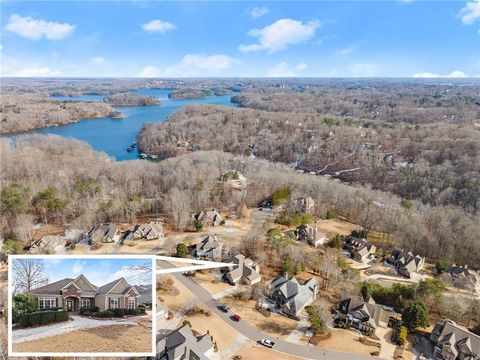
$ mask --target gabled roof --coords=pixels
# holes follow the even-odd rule
[[[470,332],[469,330],[461,326],[450,320],[444,320],[443,324],[441,323],[437,324],[432,332],[433,334],[438,335],[438,343],[449,347],[449,349],[456,357],[459,353],[466,354],[476,354],[471,358],[474,359],[480,355],[480,336]]]
[[[66,284],[62,289],[69,286],[71,284],[72,284],[79,289],[81,288],[75,283],[80,279],[83,279],[92,289],[92,291],[97,291],[98,289],[98,287],[94,285],[82,274],[80,274],[77,278],[73,279],[70,283]]]
[[[69,278],[65,278],[38,288],[31,290],[32,295],[33,294],[43,294],[60,295],[61,291],[62,288],[66,285],[73,281],[73,279]]]
[[[205,354],[208,351],[213,348],[213,344],[209,336],[206,334],[200,337],[195,337],[191,329],[188,325],[183,325],[183,326],[169,333],[157,341],[157,353],[166,356],[165,358],[169,360],[180,359],[206,359]]]
[[[101,295],[107,294],[110,291],[115,287],[115,285],[121,281],[124,281],[127,287],[129,286],[128,282],[122,277],[104,285],[98,288],[98,294]]]

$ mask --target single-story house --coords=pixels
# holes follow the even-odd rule
[[[61,253],[65,252],[66,241],[63,236],[51,235],[46,235],[39,240],[34,243],[30,248],[30,253],[34,254],[43,253]]]
[[[76,312],[82,307],[91,307],[96,306],[101,310],[120,308],[138,308],[138,300],[141,296],[134,286],[129,285],[127,281],[123,278],[118,279],[99,287],[94,285],[82,274],[74,279],[70,278],[63,279],[32,290],[31,293],[37,302],[39,310],[54,308],[63,308],[68,311]]]
[[[143,224],[137,224],[131,234],[133,239],[151,240],[158,239],[164,237],[163,228],[163,223],[159,222],[152,222],[154,221]]]
[[[360,298],[349,298],[341,300],[337,308],[333,313],[333,317],[336,321],[340,321],[359,330],[369,334],[374,333],[378,327],[386,328],[391,317],[396,319],[400,319],[400,314],[398,314],[389,308],[375,303],[375,301],[370,297],[367,302]]]
[[[203,225],[204,227],[211,226],[216,226],[223,225],[224,221],[222,217],[219,212],[215,209],[210,209],[212,210],[206,210],[193,214],[192,218],[194,222],[196,221],[200,221]]]
[[[450,360],[476,360],[480,359],[480,336],[473,333],[464,327],[457,324],[450,320],[445,320],[436,324],[431,332],[430,339],[434,344],[434,355],[435,359]]]
[[[406,252],[402,250],[394,250],[391,255],[386,262],[393,266],[397,269],[398,273],[408,278],[410,278],[413,273],[418,273],[423,266],[425,261],[425,257],[421,257],[418,255],[414,256],[411,252]]]
[[[219,240],[217,234],[213,235],[209,235],[203,240],[199,243],[191,246],[190,249],[191,255],[196,258],[220,259],[222,256],[223,243]]]
[[[305,242],[315,247],[318,247],[323,245],[326,239],[326,235],[319,231],[317,227],[313,227],[309,225],[301,225],[295,229],[295,235],[297,240]]]
[[[93,227],[87,234],[87,236],[89,243],[99,243],[106,242],[106,243],[115,241],[115,237],[118,233],[118,228],[116,224],[111,223],[105,224]]]
[[[156,360],[185,360],[189,359],[204,360],[208,360],[214,354],[214,345],[210,336],[206,334],[200,336],[196,336],[188,325],[184,325],[157,339],[156,347],[157,351]]]
[[[272,280],[272,281],[268,286],[268,298],[278,306],[287,316],[297,317],[303,309],[314,301],[318,292],[318,282],[313,278],[310,279],[301,284],[295,277],[290,280],[282,276],[280,276]]]
[[[225,272],[224,277],[230,284],[234,285],[238,283],[243,283],[248,285],[252,285],[257,283],[261,281],[260,269],[257,263],[241,254],[239,254],[226,261],[233,264],[232,267],[228,267],[224,269]]]
[[[345,241],[343,245],[343,249],[349,252],[351,258],[357,261],[362,262],[367,259],[370,254],[374,254],[377,248],[372,244],[371,244],[365,239],[360,239],[356,237],[352,236],[348,236]]]

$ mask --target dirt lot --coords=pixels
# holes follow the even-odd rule
[[[151,320],[146,319],[141,321],[137,325],[109,326],[86,330],[79,330],[31,341],[13,344],[13,351],[16,352],[152,352],[151,338],[152,326]]]
[[[196,282],[212,295],[232,288],[232,286],[226,283],[219,280],[219,274],[215,272],[208,272],[202,273],[201,271],[197,271],[195,277],[191,278]]]
[[[337,234],[348,235],[350,234],[352,230],[357,230],[361,228],[360,226],[344,221],[336,219],[330,220],[319,220],[311,226],[317,226],[320,231],[326,234],[327,238],[331,239],[330,238]]]
[[[205,334],[208,330],[213,339],[217,344],[220,352],[226,349],[236,338],[239,334],[215,313],[211,312],[211,316],[201,315],[185,316],[182,320],[187,320],[191,322],[192,328],[201,334]]]
[[[323,340],[318,343],[318,347],[327,349],[331,350],[335,350],[355,353],[363,355],[370,355],[370,353],[375,351],[379,351],[380,349],[374,346],[368,346],[363,344],[359,342],[360,334],[353,331],[342,329],[336,329],[332,332],[332,336],[328,339]],[[305,342],[308,340],[304,337]]]
[[[291,356],[269,349],[268,349],[261,345],[257,344],[252,341],[247,342],[234,354],[243,357],[241,358],[246,360],[263,359],[288,360],[297,360],[301,358]]]
[[[252,300],[248,301],[243,301],[235,300],[229,297],[224,297],[220,300],[231,307],[233,312],[241,316],[246,321],[260,330],[276,338],[286,338],[296,327],[298,322],[289,318],[272,312],[270,317],[266,317],[255,309],[255,301]]]

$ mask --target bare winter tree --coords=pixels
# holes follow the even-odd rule
[[[48,277],[45,271],[45,266],[42,260],[27,258],[29,259],[15,259],[13,262],[13,293],[27,293],[36,288],[45,285],[48,281]]]

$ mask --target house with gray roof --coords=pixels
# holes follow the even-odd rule
[[[196,336],[188,325],[183,325],[183,326],[157,339],[156,347],[157,351],[156,360],[206,360],[210,359],[214,352],[214,345],[211,337],[207,334]]]
[[[191,246],[190,249],[191,255],[196,258],[220,259],[222,256],[223,243],[219,240],[217,234],[213,235],[209,235],[203,240],[199,243]]]
[[[204,227],[213,226],[219,226],[224,224],[224,221],[222,217],[219,212],[215,209],[210,209],[212,210],[204,210],[197,213],[193,214],[192,218],[193,222],[198,221],[202,223]]]
[[[164,237],[163,228],[163,222],[156,222],[152,221],[145,224],[137,224],[131,234],[131,237],[136,240],[140,239],[143,240],[152,240],[159,239]]]
[[[313,227],[309,225],[299,225],[295,231],[295,235],[298,241],[302,241],[315,247],[319,247],[323,245],[326,239],[326,235],[319,231],[317,227]]]
[[[360,239],[356,237],[352,236],[348,236],[345,241],[343,245],[343,249],[347,251],[352,259],[361,262],[365,261],[370,255],[375,253],[376,249],[374,245],[369,243],[366,239]]]
[[[152,304],[152,286],[153,285],[150,284],[146,285],[136,285],[134,286],[140,295],[138,302],[140,304]]]
[[[391,255],[387,260],[387,263],[393,266],[397,269],[398,273],[405,277],[410,278],[413,273],[418,273],[422,268],[425,262],[425,257],[421,257],[418,255],[414,256],[411,252],[406,252],[402,250],[394,250]]]
[[[387,328],[390,318],[400,319],[400,315],[389,308],[378,304],[370,297],[367,302],[360,298],[349,298],[341,300],[336,310],[334,310],[332,315],[335,320],[346,324],[368,334],[375,333],[378,327]]]
[[[268,298],[287,315],[293,317],[297,317],[304,308],[312,303],[316,298],[319,286],[317,282],[313,277],[301,284],[295,277],[290,280],[282,276],[280,276],[272,280],[272,281],[268,286]]]
[[[233,285],[240,283],[251,285],[255,284],[261,281],[260,269],[257,263],[241,254],[238,254],[225,262],[232,263],[232,266],[228,267],[224,269],[224,279],[228,282]]]
[[[477,286],[478,282],[478,275],[473,270],[469,269],[467,265],[463,266],[458,266],[453,264],[444,271],[444,274],[442,274],[442,278],[448,283],[452,283],[456,286],[462,288],[473,290]]]
[[[77,312],[82,307],[92,307],[96,306],[101,310],[105,310],[119,308],[137,308],[140,293],[123,278],[117,279],[104,285],[99,287],[94,285],[82,274],[74,279],[67,278],[33,289],[31,293],[37,302],[39,310],[54,308],[63,308],[68,311]]]
[[[63,236],[51,235],[46,235],[39,240],[34,243],[30,248],[30,253],[34,254],[51,253],[65,253],[66,240]]]
[[[444,320],[444,321],[436,324],[431,332],[430,339],[434,344],[434,355],[435,359],[450,360],[480,360],[480,336],[473,333],[464,327],[457,324],[450,320]]]
[[[87,234],[87,238],[90,243],[100,243],[104,242],[107,243],[115,241],[115,237],[118,233],[118,228],[116,224],[111,223],[105,224],[93,227]]]

